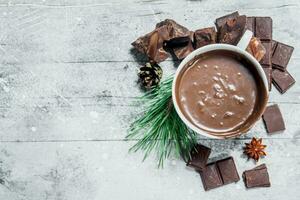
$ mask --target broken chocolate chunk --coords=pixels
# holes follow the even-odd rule
[[[218,33],[218,42],[221,43],[225,43],[229,44],[236,45],[242,36],[244,32],[246,24],[246,16],[244,15],[234,18],[230,19],[228,19],[224,25],[219,28]]]
[[[209,44],[213,44],[216,43],[216,38],[217,34],[215,28],[213,27],[208,27],[210,28],[199,29],[195,31],[194,36],[194,43],[195,49],[196,49]]]
[[[157,63],[162,61],[168,58],[169,57],[169,53],[164,49],[164,45],[166,41],[169,41],[174,39],[175,38],[190,38],[190,31],[186,28],[176,23],[174,20],[167,19],[157,24],[155,30],[139,38],[131,44],[138,50],[138,51],[145,54],[149,57],[150,61],[153,61]]]
[[[247,188],[260,187],[269,187],[271,186],[269,178],[269,176],[266,165],[264,164],[261,165],[250,170],[248,170],[244,171],[243,176],[245,184]]]
[[[151,32],[139,38],[131,44],[138,50],[138,51],[145,54],[149,57],[150,61],[159,62],[163,61],[169,57],[169,53],[165,51],[163,47],[163,43],[165,40],[169,40],[169,34],[168,30],[166,26],[164,26],[158,28]]]
[[[264,47],[259,39],[255,37],[252,37],[247,48],[246,47],[246,51],[250,53],[255,58],[256,58],[257,61],[259,61],[265,56],[266,52],[266,51],[265,47]]]
[[[191,30],[190,35],[189,39],[190,37],[190,39],[187,45],[186,46],[173,48],[173,51],[177,58],[180,60],[184,58],[189,54],[194,51],[193,43],[192,43],[194,35],[194,34]]]
[[[273,51],[272,62],[273,68],[279,69],[280,70],[285,71],[288,63],[290,59],[294,49],[294,47],[288,45],[275,41],[273,41]]]
[[[236,12],[234,12],[230,14],[226,15],[216,19],[215,23],[218,31],[219,31],[222,26],[225,25],[226,21],[230,20],[235,19],[239,16],[239,14],[236,10]]]
[[[165,20],[156,24],[156,28],[158,28],[166,26],[168,30],[170,40],[171,39],[181,37],[189,37],[190,35],[190,31],[185,27],[177,23],[173,20],[169,19],[165,19]]]
[[[200,144],[197,144],[191,153],[191,158],[188,160],[187,165],[188,166],[190,166],[198,170],[203,170],[205,167],[207,163],[207,161],[211,152],[211,149],[207,147]]]
[[[285,93],[288,89],[294,85],[295,81],[295,79],[290,75],[288,71],[281,71],[277,69],[273,69],[272,74],[272,82],[281,94]]]
[[[263,120],[264,122],[268,133],[273,133],[279,131],[285,130],[285,125],[279,108],[277,104],[273,104],[275,105],[268,106],[265,111],[263,115]]]

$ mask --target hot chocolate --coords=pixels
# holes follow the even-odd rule
[[[176,85],[177,89],[176,99],[180,109],[188,120],[197,127],[207,131],[213,134],[221,135],[227,133],[239,131],[251,124],[251,120],[254,120],[255,114],[267,102],[263,102],[267,94],[264,87],[263,82],[259,77],[255,68],[250,62],[230,51],[218,50],[197,56],[185,65],[185,69],[178,78]]]

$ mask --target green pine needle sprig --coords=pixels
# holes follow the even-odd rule
[[[176,156],[180,156],[185,160],[190,156],[190,152],[196,143],[196,134],[187,127],[182,121],[178,115],[173,105],[172,98],[172,86],[173,76],[164,81],[157,87],[148,92],[138,100],[145,109],[142,114],[132,123],[130,128],[126,137],[128,139],[137,139],[137,143],[132,146],[129,150],[135,152],[141,150],[145,153],[143,161],[148,157],[150,153],[154,151],[156,153],[159,167],[163,167],[164,161],[174,152]]]

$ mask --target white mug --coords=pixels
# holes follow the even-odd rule
[[[206,136],[210,138],[223,139],[238,136],[248,131],[262,115],[266,106],[269,95],[268,85],[268,81],[262,67],[256,59],[250,54],[245,50],[250,42],[252,36],[252,32],[247,30],[242,37],[237,45],[237,46],[226,44],[213,44],[207,45],[196,50],[189,54],[180,64],[175,74],[172,87],[172,98],[174,106],[179,116],[184,123],[191,129],[195,132],[202,135]],[[192,60],[197,56],[211,51],[215,51],[216,50],[222,50],[229,51],[233,52],[238,55],[241,55],[247,59],[256,69],[263,83],[266,95],[265,103],[262,109],[258,111],[257,116],[251,125],[241,132],[238,132],[234,134],[228,135],[221,134],[219,135],[211,134],[208,132],[199,128],[189,121],[185,116],[181,110],[178,104],[176,96],[177,91],[176,84],[178,80],[179,75],[185,71],[186,64]]]

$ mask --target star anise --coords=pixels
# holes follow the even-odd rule
[[[257,162],[261,156],[266,156],[266,152],[264,150],[266,147],[266,145],[263,145],[262,142],[262,138],[258,139],[254,137],[253,137],[250,143],[245,143],[246,147],[244,149],[244,153],[247,154],[248,158],[252,158],[253,159]]]

